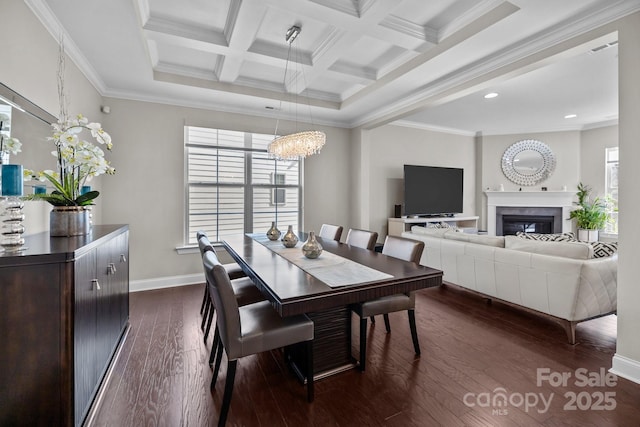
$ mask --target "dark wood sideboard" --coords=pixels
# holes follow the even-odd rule
[[[42,425],[77,426],[83,424],[99,391],[104,378],[128,327],[129,311],[129,281],[128,246],[129,230],[127,225],[95,225],[88,235],[76,237],[50,237],[47,232],[26,236],[25,250],[17,254],[0,253],[0,379],[0,425]]]

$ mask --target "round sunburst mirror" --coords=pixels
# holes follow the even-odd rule
[[[504,175],[512,182],[524,186],[533,186],[545,180],[551,175],[555,168],[556,161],[553,152],[547,145],[540,141],[536,140],[522,140],[513,144],[506,149],[502,157],[502,168]]]

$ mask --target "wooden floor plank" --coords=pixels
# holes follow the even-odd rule
[[[609,368],[616,346],[616,317],[610,316],[578,324],[578,345],[568,345],[562,328],[553,322],[499,303],[487,304],[486,300],[450,286],[419,291],[416,295],[416,316],[422,356],[414,355],[406,312],[390,314],[392,334],[385,333],[382,317],[368,332],[367,372],[349,371],[316,382],[316,399],[311,405],[306,402],[306,388],[294,375],[278,350],[244,358],[239,361],[233,397],[227,425],[232,426],[458,426],[639,426],[640,385],[619,378],[615,387],[578,387],[573,379],[563,385],[537,384],[538,368],[546,368],[555,373],[574,373],[581,367],[592,373]],[[203,284],[130,294],[131,328],[94,421],[97,426],[208,426],[217,424],[226,377],[226,356],[213,394],[208,388],[213,374],[207,363],[213,334],[204,343],[199,310],[202,299]],[[567,394],[585,392],[590,394],[605,391],[614,393],[616,410],[566,410]],[[479,395],[494,398],[500,389],[510,396],[536,393],[553,397],[549,409],[510,404],[505,407],[482,405]],[[354,315],[352,354],[358,358],[358,319]]]

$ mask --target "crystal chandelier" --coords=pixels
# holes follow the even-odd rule
[[[308,130],[277,137],[268,145],[268,153],[278,159],[283,160],[293,160],[306,157],[320,152],[326,141],[326,134],[322,131]],[[292,45],[294,41],[301,32],[300,26],[293,26],[286,32],[286,40],[289,45],[283,85],[286,89],[287,73]],[[296,130],[298,126],[296,113]],[[311,110],[309,105],[309,113],[311,116]],[[278,122],[275,133],[277,134]]]

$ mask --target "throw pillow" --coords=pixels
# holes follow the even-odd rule
[[[594,252],[594,258],[600,258],[607,257],[611,256],[617,252],[618,242],[602,242],[596,241],[598,242],[589,242],[593,246]]]
[[[517,232],[515,235],[521,238],[529,240],[550,241],[577,241],[575,234],[571,232],[561,233],[551,233],[547,234],[539,233],[533,233]]]
[[[593,247],[587,243],[564,241],[559,242],[553,241],[536,241],[532,239],[523,239],[516,236],[505,236],[505,248],[545,255],[558,256],[584,260],[593,258]]]

